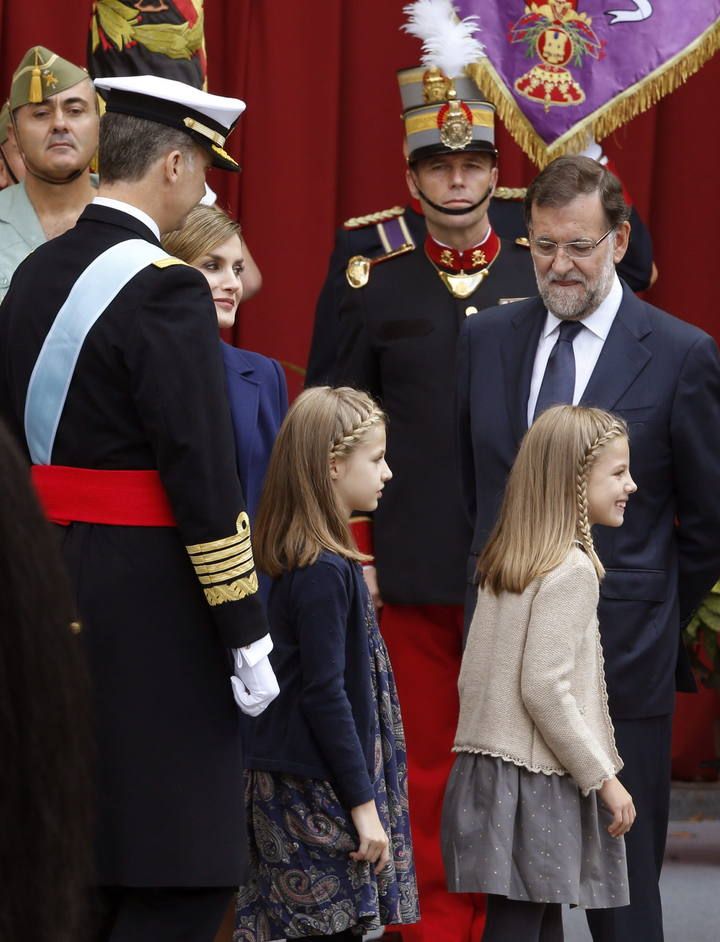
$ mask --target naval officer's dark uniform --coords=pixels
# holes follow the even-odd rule
[[[156,469],[176,526],[137,526],[74,522],[57,530],[73,583],[94,685],[97,728],[97,883],[104,886],[205,888],[237,886],[243,878],[246,855],[239,714],[231,693],[229,649],[252,643],[268,633],[258,600],[245,507],[236,471],[232,426],[225,391],[215,312],[204,277],[191,267],[162,260],[139,271],[110,303],[89,332],[80,351],[52,449],[52,465],[111,471]],[[161,246],[151,231],[131,214],[90,204],[74,229],[37,249],[18,269],[0,312],[0,409],[21,443],[27,448],[23,421],[28,384],[40,349],[58,311],[86,266],[108,248],[126,240],[143,239]]]

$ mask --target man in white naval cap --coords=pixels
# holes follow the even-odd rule
[[[238,708],[256,716],[278,692],[267,655],[272,647],[258,598],[249,523],[236,469],[231,418],[225,394],[215,311],[205,277],[160,249],[160,234],[178,227],[203,194],[207,167],[238,169],[224,142],[245,106],[240,100],[216,97],[173,81],[148,76],[97,80],[108,101],[100,132],[100,189],[73,229],[40,247],[19,266],[0,312],[0,409],[32,462],[33,477],[47,515],[55,523],[76,593],[79,627],[87,652],[94,686],[97,735],[97,838],[95,939],[111,942],[211,942],[245,869],[246,843]]]

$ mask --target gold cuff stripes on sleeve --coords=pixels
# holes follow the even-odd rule
[[[196,574],[204,590],[207,601],[212,606],[240,600],[258,591],[258,581],[252,551],[249,519],[246,512],[240,512],[236,524],[237,534],[214,541],[191,545],[186,547]]]

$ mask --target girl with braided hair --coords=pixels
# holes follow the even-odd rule
[[[273,578],[267,609],[274,646],[270,659],[281,689],[278,698],[254,723],[247,761],[247,800],[251,865],[248,883],[239,890],[235,942],[265,942],[276,938],[351,940],[381,925],[409,923],[419,919],[408,815],[405,742],[394,679],[360,566],[366,558],[356,547],[348,525],[352,511],[374,511],[392,474],[385,460],[385,416],[369,396],[354,389],[321,387],[305,390],[292,405],[275,441],[254,528],[255,563]]]
[[[488,893],[487,922],[483,941],[557,942],[563,938],[561,903],[605,909],[629,904],[624,835],[636,818],[632,799],[616,776],[622,767],[609,714],[596,609],[604,570],[593,546],[592,526],[621,527],[628,498],[637,488],[630,474],[628,431],[623,420],[596,408],[558,406],[543,412],[526,433],[509,476],[499,519],[478,561],[479,591],[459,677],[460,713],[454,748],[457,755],[446,791],[442,825],[444,859],[450,891]]]

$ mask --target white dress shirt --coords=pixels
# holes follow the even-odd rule
[[[142,210],[135,206],[126,202],[106,197],[96,196],[92,202],[93,204],[108,207],[126,213],[136,218],[151,230],[158,240],[160,239],[160,233],[159,228],[154,219]]]
[[[601,352],[622,300],[622,288],[619,278],[615,275],[610,291],[595,311],[582,320],[584,329],[579,332],[572,343],[575,361],[575,382],[573,398],[573,404],[577,404],[583,395]],[[559,327],[562,322],[556,315],[548,311],[535,356],[527,409],[528,427],[532,424],[536,405],[548,360],[559,336]]]

